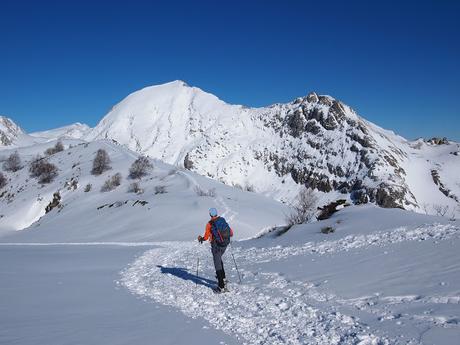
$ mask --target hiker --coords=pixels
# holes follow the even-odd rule
[[[230,242],[230,237],[233,236],[233,231],[223,217],[219,217],[216,208],[209,208],[210,221],[206,224],[206,228],[204,236],[199,235],[198,240],[201,244],[204,241],[209,240],[211,244],[211,250],[216,273],[216,277],[218,281],[218,287],[216,288],[216,292],[221,292],[226,290],[226,278],[222,260],[222,256],[225,252],[227,247]]]

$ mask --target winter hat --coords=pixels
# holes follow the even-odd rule
[[[217,214],[217,209],[215,208],[210,208],[209,211],[209,215],[212,217],[216,217],[218,213]]]

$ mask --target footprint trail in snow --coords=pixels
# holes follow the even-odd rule
[[[214,283],[214,273],[208,246],[185,242],[166,242],[158,243],[159,247],[148,251],[122,272],[121,284],[137,295],[150,298],[159,303],[177,308],[189,317],[206,319],[213,327],[235,336],[244,344],[348,344],[371,345],[398,344],[420,344],[416,339],[399,339],[392,335],[383,334],[380,329],[372,329],[355,317],[346,315],[343,311],[344,302],[337,297],[323,292],[309,282],[290,281],[277,273],[245,271],[244,267],[252,267],[259,263],[281,260],[289,256],[312,254],[317,255],[335,253],[352,249],[384,245],[390,243],[427,239],[442,240],[460,236],[460,230],[455,226],[439,225],[412,229],[396,229],[392,231],[346,237],[336,241],[312,242],[296,247],[249,248],[229,247],[226,254],[226,270],[232,282],[238,281],[231,257],[232,250],[243,274],[243,284],[230,283],[230,293],[215,295],[210,290]],[[201,258],[198,276],[196,274],[197,257]]]

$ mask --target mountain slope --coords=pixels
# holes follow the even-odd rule
[[[235,229],[237,239],[250,237],[267,228],[284,222],[284,215],[289,209],[278,202],[255,193],[241,191],[188,171],[182,170],[158,161],[152,161],[153,169],[149,174],[140,180],[128,178],[129,170],[137,155],[124,147],[105,140],[86,143],[75,140],[63,140],[65,150],[49,156],[48,161],[58,167],[58,175],[50,184],[41,184],[29,174],[29,162],[52,146],[54,142],[16,149],[25,165],[23,169],[16,172],[4,172],[8,181],[7,185],[0,189],[0,235],[2,242],[95,242],[100,241],[133,242],[159,240],[189,240],[204,232],[204,227],[208,219],[208,208],[215,207],[225,216]],[[105,149],[111,160],[111,169],[97,176],[91,174],[93,160],[98,149]],[[120,185],[110,191],[102,192],[101,189],[105,182],[117,173],[121,174]],[[142,190],[140,194],[131,191],[132,182],[138,182]],[[59,193],[59,201],[47,214],[46,209],[55,199],[55,193]],[[2,151],[7,155],[11,151]]]
[[[22,146],[31,145],[34,143],[34,139],[27,134],[26,134],[24,130],[17,125],[14,121],[7,117],[0,115],[0,148],[8,148]]]
[[[254,108],[226,104],[213,95],[179,81],[145,88],[132,94],[115,106],[84,139],[88,140],[110,138],[136,151],[229,184],[256,191],[286,201],[291,201],[303,185],[315,189],[325,200],[344,196],[358,203],[373,202],[384,207],[401,207],[422,211],[422,204],[436,202],[455,210],[460,196],[460,181],[458,176],[441,175],[437,184],[435,179],[426,181],[426,175],[431,176],[433,170],[460,169],[459,144],[450,142],[443,146],[441,159],[437,158],[438,145],[428,143],[410,142],[361,118],[348,106],[329,96],[323,96],[312,93],[286,104],[276,104],[268,107]],[[423,191],[425,187],[420,181],[425,181],[434,192],[434,198]],[[439,184],[449,185],[449,193],[442,191]],[[429,166],[423,164],[427,155],[431,158]],[[410,169],[416,165],[420,170]]]
[[[73,124],[66,126],[44,131],[30,133],[30,135],[34,137],[41,138],[49,140],[53,140],[61,138],[74,139],[80,139],[86,135],[89,132],[90,128],[88,125],[77,122]]]

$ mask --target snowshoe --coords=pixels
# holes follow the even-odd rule
[[[213,288],[213,292],[217,294],[229,292],[228,288],[226,286],[223,288],[221,288],[217,286],[218,287]]]

